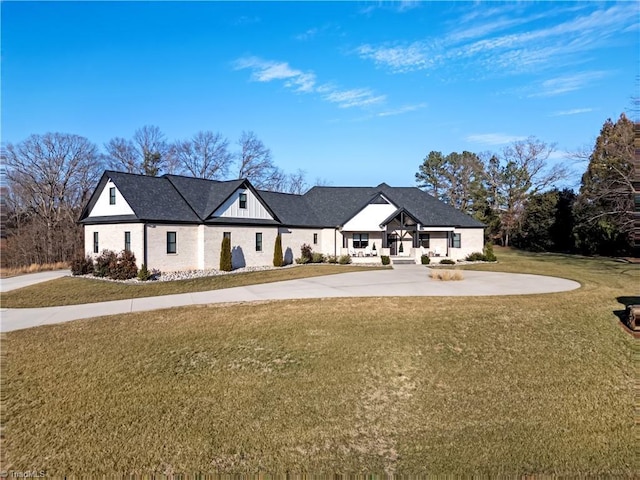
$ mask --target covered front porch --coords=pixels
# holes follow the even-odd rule
[[[377,257],[383,255],[398,258],[412,259],[419,264],[422,255],[440,259],[450,258],[451,241],[455,227],[425,227],[419,224],[414,217],[403,209],[399,209],[378,226],[378,230],[362,231],[342,231],[343,243],[341,250],[341,255],[350,255],[358,263],[360,258],[372,261],[371,257]]]

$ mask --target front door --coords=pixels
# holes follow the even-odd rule
[[[397,255],[397,236],[394,234],[388,234],[387,237],[387,244],[390,249],[390,255],[393,256]]]

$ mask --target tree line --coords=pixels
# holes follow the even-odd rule
[[[104,145],[104,151],[85,137],[73,134],[59,133],[34,134],[17,144],[9,143],[2,147],[1,156],[6,184],[2,193],[2,237],[5,242],[2,251],[2,265],[11,267],[67,261],[83,250],[82,228],[75,223],[104,170],[108,169],[146,175],[179,174],[201,178],[218,180],[247,178],[259,189],[292,193],[303,193],[309,187],[304,170],[287,173],[275,164],[270,149],[252,132],[243,132],[233,147],[220,133],[202,130],[189,138],[170,142],[157,126],[143,126],[135,131],[130,139],[114,137]],[[327,183],[318,179],[315,184]]]
[[[634,134],[634,123],[623,114],[615,123],[610,118],[605,122],[591,151],[572,155],[588,161],[578,194],[567,188],[560,190],[555,185],[568,178],[569,171],[565,164],[548,162],[556,146],[533,137],[513,142],[500,152],[476,153],[468,152],[444,154],[432,150],[420,165],[415,177],[419,187],[485,223],[487,240],[503,245],[538,251],[578,252],[586,254],[617,255],[633,254],[634,245],[634,192],[633,184]]]
[[[514,142],[499,152],[442,154],[436,151],[429,152],[415,175],[419,187],[485,223],[488,241],[526,249],[609,255],[630,254],[633,248],[634,204],[633,176],[634,124],[623,114],[616,122],[606,120],[592,150],[581,155],[588,163],[578,194],[569,189],[560,190],[555,186],[569,174],[565,165],[548,162],[556,146],[533,137]],[[146,175],[179,174],[210,179],[248,178],[258,189],[302,194],[309,186],[303,171],[287,173],[275,165],[269,148],[252,132],[244,132],[233,146],[219,133],[202,131],[186,139],[169,142],[157,126],[145,126],[135,131],[130,139],[114,137],[104,145],[104,151],[83,136],[60,133],[35,134],[18,143],[2,146],[1,155],[6,183],[2,185],[2,235],[6,242],[2,251],[2,264],[11,267],[67,261],[83,251],[82,230],[75,222],[105,168]]]

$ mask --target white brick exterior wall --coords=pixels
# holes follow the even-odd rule
[[[129,230],[131,238],[131,250],[134,254],[136,258],[136,262],[139,268],[144,261],[143,236],[144,227],[142,223],[128,223],[126,224],[114,224],[88,225],[84,227],[84,231],[85,253],[95,259],[103,250],[110,250],[118,253],[125,249],[125,232]],[[98,253],[94,254],[94,232],[98,232]]]
[[[313,251],[328,255],[348,253],[348,249],[342,249],[343,233],[330,228],[325,229],[303,228],[287,228],[272,226],[221,226],[199,225],[166,225],[158,224],[154,227],[147,226],[147,259],[149,269],[157,269],[167,272],[171,271],[219,268],[220,250],[224,232],[231,232],[232,262],[234,268],[249,266],[272,266],[276,235],[281,231],[283,252],[286,263],[294,262],[301,254],[300,249],[303,243],[311,245]],[[135,254],[138,267],[144,262],[144,225],[140,223],[85,225],[85,252],[94,258],[98,255],[93,253],[93,233],[99,232],[99,253],[106,249],[118,252],[124,250],[124,235],[127,230],[131,236],[131,251]],[[438,252],[442,258],[462,259],[474,252],[482,252],[484,247],[484,233],[482,228],[458,228],[453,232],[461,234],[461,248],[449,247],[449,232],[430,231],[430,246],[425,252]],[[382,254],[382,232],[369,232],[369,247],[376,243],[378,255]],[[167,234],[176,231],[176,254],[167,254]],[[404,256],[415,254],[418,259],[422,249],[412,249],[411,238],[404,240]],[[262,251],[256,251],[256,236],[258,232],[262,233]],[[353,247],[352,232],[343,232],[348,241],[349,249]],[[314,233],[318,236],[318,244],[313,243]]]
[[[198,269],[198,226],[194,225],[170,225],[156,224],[155,228],[150,226],[147,227],[147,256],[149,269],[158,269],[162,271],[167,271],[194,270]],[[167,232],[176,232],[176,254],[167,254]]]
[[[231,232],[232,264],[233,268],[240,268],[246,266],[272,266],[273,260],[274,247],[278,228],[274,226],[204,226],[204,268],[210,268],[219,269],[221,246],[224,232]],[[262,252],[256,251],[256,233],[262,233]]]
[[[484,230],[481,228],[456,228],[454,233],[461,233],[461,248],[450,248],[450,258],[457,260],[466,258],[470,254],[476,252],[483,252],[484,248]]]

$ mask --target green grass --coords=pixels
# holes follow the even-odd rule
[[[553,273],[582,282],[582,289],[555,294],[500,297],[320,299],[226,306],[189,307],[84,320],[7,333],[4,340],[3,391],[5,470],[45,469],[49,475],[196,472],[319,472],[481,475],[485,476],[543,474],[636,477],[640,471],[634,422],[634,341],[620,327],[614,311],[625,308],[617,299],[638,294],[638,269],[609,260],[497,251],[501,264],[472,267],[546,274]]]
[[[319,276],[389,267],[377,267],[346,265],[306,265],[289,268],[242,273],[168,282],[121,283],[83,277],[64,277],[0,294],[0,303],[3,308],[35,308],[51,306],[73,305],[136,298],[213,290]]]

